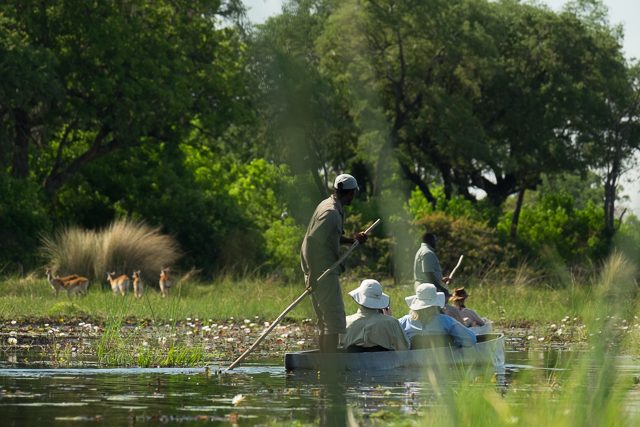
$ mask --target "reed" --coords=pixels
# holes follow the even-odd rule
[[[119,274],[131,275],[134,270],[142,270],[142,277],[155,279],[163,266],[172,265],[180,256],[180,250],[176,241],[170,236],[161,233],[160,228],[149,226],[142,222],[128,219],[120,219],[101,230],[96,231],[73,227],[64,228],[51,236],[43,236],[42,241],[41,254],[53,271],[62,274],[77,274],[91,278],[94,283],[102,281],[106,272],[115,271]]]
[[[589,341],[590,351],[573,353],[568,362],[572,369],[555,371],[547,377],[524,380],[524,383],[537,385],[535,389],[519,388],[519,384],[511,384],[506,394],[497,393],[494,385],[475,381],[475,377],[455,370],[439,369],[439,375],[429,372],[424,373],[435,393],[437,403],[430,407],[410,424],[429,426],[470,425],[477,426],[581,426],[636,426],[640,420],[640,416],[629,412],[627,404],[636,385],[633,378],[619,374],[618,357],[627,337],[621,330],[621,320],[631,323],[637,313],[635,267],[620,254],[615,254],[601,267],[601,274],[592,285],[591,302],[583,301],[581,316],[585,321],[591,337]],[[457,376],[459,386],[451,388],[451,376]],[[400,417],[399,424],[405,424],[406,418]],[[532,369],[530,376],[540,375]]]

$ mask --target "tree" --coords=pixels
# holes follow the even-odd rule
[[[240,42],[231,27],[217,29],[225,7],[213,0],[182,1],[86,2],[72,0],[52,1],[7,1],[2,5],[3,39],[8,35],[21,43],[11,43],[17,52],[2,65],[13,67],[12,80],[2,86],[19,94],[0,100],[2,127],[11,142],[3,144],[13,151],[13,174],[25,178],[35,172],[47,193],[52,197],[76,174],[91,162],[111,152],[148,143],[175,143],[190,130],[196,120],[210,132],[219,134],[228,124],[243,102],[244,87],[239,77],[243,72]],[[43,57],[42,67],[32,66]]]
[[[309,189],[318,195],[313,200],[327,195],[329,181],[336,171],[351,169],[352,163],[357,163],[358,156],[355,151],[355,130],[349,116],[344,98],[330,78],[321,74],[318,68],[319,58],[315,51],[315,42],[332,10],[332,2],[324,0],[292,0],[285,3],[281,15],[271,18],[264,24],[258,27],[252,39],[252,49],[255,66],[254,70],[260,89],[258,110],[265,127],[263,137],[266,142],[260,154],[276,161],[284,160],[296,176],[311,176],[314,188]],[[358,176],[361,183],[363,176]]]
[[[543,8],[512,1],[493,2],[460,0],[444,1],[440,0],[400,2],[382,0],[365,2],[346,2],[329,20],[320,43],[324,67],[346,84],[356,100],[351,105],[357,123],[368,123],[357,118],[368,115],[375,116],[387,122],[387,133],[382,139],[379,166],[393,155],[405,177],[421,190],[432,204],[436,203],[431,183],[443,184],[447,198],[456,192],[472,200],[471,187],[483,190],[494,206],[500,207],[510,195],[538,186],[541,174],[585,170],[590,161],[585,147],[576,143],[577,123],[585,123],[599,113],[598,94],[606,88],[607,79],[619,69],[619,46],[601,43],[596,39],[607,35],[593,33],[577,16],[568,13],[558,14]]]

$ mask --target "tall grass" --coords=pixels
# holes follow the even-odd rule
[[[180,257],[180,249],[174,238],[161,233],[160,228],[151,227],[139,221],[119,219],[104,229],[97,231],[81,229],[77,227],[68,227],[51,236],[45,236],[42,240],[42,254],[51,268],[62,275],[73,273],[86,276],[95,281],[104,280],[106,272],[114,271],[118,274],[126,274],[131,275],[134,270],[141,270],[143,278],[157,278],[162,267],[172,265]]]

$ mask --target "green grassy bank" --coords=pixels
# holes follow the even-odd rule
[[[57,298],[45,279],[33,275],[22,278],[9,278],[0,282],[0,318],[6,320],[48,318],[62,316],[81,316],[103,321],[117,313],[122,316],[166,322],[175,319],[195,318],[221,320],[259,317],[263,319],[274,318],[304,290],[302,284],[280,284],[257,279],[237,281],[224,280],[211,283],[195,281],[186,281],[172,288],[169,298],[161,298],[158,289],[147,286],[142,298],[136,300],[131,293],[124,297],[112,294],[109,290],[102,289],[102,284],[92,283],[87,295],[69,297],[62,291]],[[559,287],[515,285],[508,283],[466,285],[471,295],[467,304],[486,317],[504,325],[524,325],[558,321],[579,316],[594,302],[594,288],[588,284]],[[385,292],[390,295],[393,315],[399,317],[408,311],[403,298],[413,293],[412,283],[395,285],[382,279]],[[289,313],[288,318],[295,321],[315,317],[308,298]],[[356,305],[346,293],[360,284],[357,280],[344,279],[342,284],[347,312],[356,311]]]

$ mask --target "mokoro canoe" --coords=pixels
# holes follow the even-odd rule
[[[486,323],[482,326],[475,326],[468,328],[471,329],[477,336],[480,335],[484,335],[489,334],[493,331],[492,322],[491,320],[484,318],[483,319]]]
[[[402,351],[388,351],[349,353],[345,352],[329,353],[321,353],[317,350],[313,350],[289,353],[285,353],[285,367],[286,371],[333,369],[351,371],[371,371],[388,370],[402,368],[419,368],[455,364],[476,365],[480,364],[489,366],[493,366],[495,372],[500,374],[505,373],[504,334],[498,333],[478,336],[478,342],[475,346],[459,348],[451,346]]]

